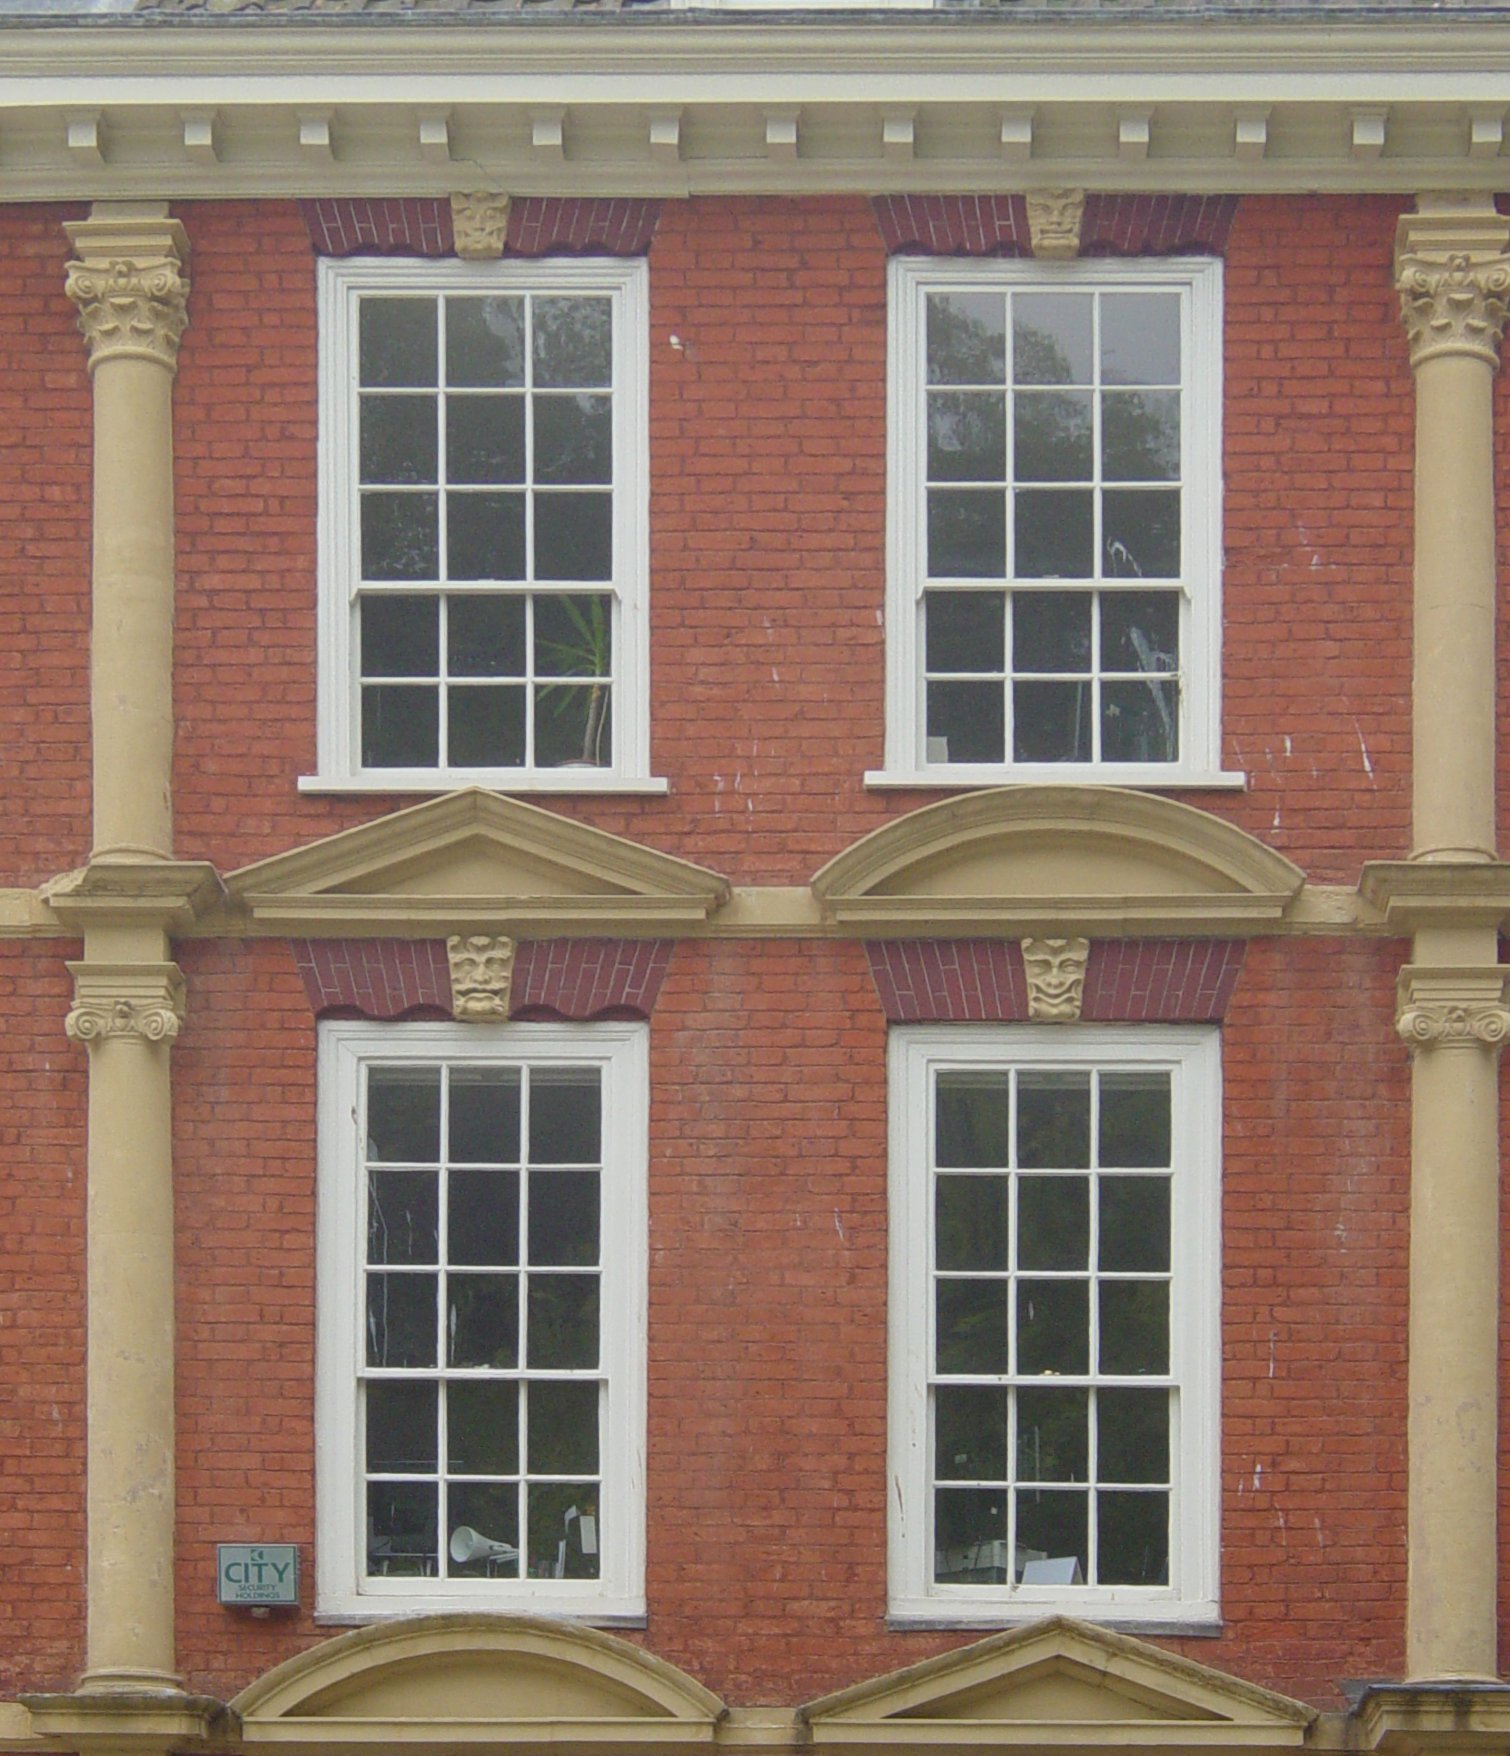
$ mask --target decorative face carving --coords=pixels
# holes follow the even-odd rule
[[[510,199],[507,195],[485,191],[451,194],[451,206],[454,238],[457,255],[463,260],[491,260],[501,257],[506,243]]]
[[[505,937],[472,935],[450,937],[447,942],[451,978],[453,1015],[459,1021],[504,1021],[509,1015],[510,991],[515,951],[514,941]]]
[[[1085,974],[1090,945],[1089,939],[1083,937],[1024,939],[1021,946],[1027,982],[1030,1016],[1037,1021],[1077,1021],[1081,1014]]]
[[[1031,246],[1035,258],[1070,259],[1078,257],[1085,200],[1085,190],[1071,188],[1035,191],[1025,195]]]

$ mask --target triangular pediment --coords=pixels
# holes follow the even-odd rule
[[[246,1744],[274,1744],[290,1750],[374,1749],[415,1744],[482,1749],[549,1743],[552,1749],[710,1744],[724,1704],[685,1674],[624,1641],[567,1623],[520,1617],[462,1614],[428,1617],[364,1629],[318,1645],[266,1674],[232,1702]]]
[[[1157,796],[1108,787],[1021,786],[964,795],[909,813],[862,838],[816,873],[811,885],[828,920],[881,935],[932,932],[1026,934],[1070,930],[1099,935],[1257,932],[1278,922],[1305,882],[1301,869],[1247,833],[1210,814]]]
[[[730,887],[716,873],[528,804],[470,787],[243,868],[225,880],[230,908],[265,929],[311,934],[406,934],[429,932],[537,930],[616,933],[663,932],[703,921],[727,899]]]
[[[810,1703],[801,1710],[815,1746],[877,1752],[926,1747],[968,1752],[1008,1748],[1098,1751],[1115,1745],[1186,1751],[1289,1749],[1300,1744],[1315,1713],[1308,1707],[1130,1637],[1060,1616],[1002,1634]]]

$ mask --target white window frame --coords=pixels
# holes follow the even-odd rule
[[[1006,1025],[894,1027],[890,1039],[890,1330],[888,1560],[890,1616],[896,1623],[993,1627],[1064,1613],[1148,1632],[1214,1631],[1219,1625],[1220,1389],[1220,1042],[1217,1027]],[[939,1070],[1011,1068],[1168,1069],[1172,1080],[1171,1299],[1171,1375],[1177,1390],[1171,1445],[1172,1496],[1169,1583],[1167,1587],[939,1584],[932,1579],[933,1457],[929,1392],[933,1332],[931,1142],[934,1078]]]
[[[1192,788],[1242,786],[1246,777],[1220,768],[1222,319],[1222,262],[1216,258],[964,261],[894,256],[889,269],[887,696],[885,767],[864,776],[869,786],[977,786],[1010,782],[1075,782]],[[923,671],[923,603],[927,569],[925,500],[926,430],[925,298],[930,293],[1010,287],[1039,291],[1115,288],[1182,290],[1182,445],[1183,455],[1180,756],[1174,763],[1027,763],[945,764],[927,761]]]
[[[480,262],[352,259],[320,261],[318,273],[319,369],[319,573],[317,773],[299,781],[301,792],[435,792],[472,783],[512,792],[665,792],[668,784],[651,776],[649,762],[648,475],[648,270],[644,260],[605,259]],[[515,293],[607,294],[614,302],[613,577],[600,588],[617,598],[612,666],[614,762],[602,768],[487,767],[367,768],[361,764],[358,617],[360,534],[358,476],[358,302],[363,295]]]
[[[486,1609],[577,1617],[607,1625],[636,1625],[644,1620],[647,1269],[648,1027],[642,1023],[536,1024],[377,1023],[321,1021],[318,1046],[319,1126],[316,1421],[317,1619],[347,1623],[420,1613]],[[362,1164],[362,1069],[367,1064],[520,1062],[598,1067],[603,1078],[601,1337],[608,1403],[601,1438],[601,1574],[597,1580],[507,1579],[435,1580],[366,1575],[364,1442],[358,1384],[364,1360],[362,1288],[366,1260]]]

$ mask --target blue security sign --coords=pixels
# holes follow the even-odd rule
[[[217,1601],[225,1605],[266,1606],[297,1605],[299,1598],[299,1567],[297,1546],[292,1544],[219,1544]]]

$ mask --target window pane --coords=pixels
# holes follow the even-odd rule
[[[1001,394],[933,391],[928,396],[928,478],[945,481],[1005,482],[1006,476],[1005,400]]]
[[[942,1489],[935,1494],[935,1539],[934,1578],[941,1583],[980,1584],[1004,1584],[1010,1581],[1010,1563],[1007,1551],[1009,1495],[1001,1489]]]
[[[517,1067],[457,1068],[451,1073],[449,1099],[449,1157],[456,1163],[518,1164],[520,1155],[521,1073]]]
[[[612,598],[606,593],[535,595],[535,643],[536,673],[543,676],[608,677],[612,668]]]
[[[1005,595],[999,591],[930,591],[925,598],[927,669],[934,672],[1001,672],[1004,666]]]
[[[1009,1163],[1010,1077],[1006,1072],[964,1070],[938,1073],[936,1081],[935,1110],[935,1163],[944,1168],[1005,1168]]]
[[[595,1579],[599,1576],[601,1543],[597,1525],[597,1486],[593,1483],[532,1485],[528,1491],[529,1548],[528,1567],[531,1578]]]
[[[482,1266],[512,1266],[520,1261],[520,1180],[517,1172],[453,1170],[449,1178],[449,1256],[452,1263]]]
[[[536,767],[601,767],[612,761],[612,691],[609,685],[573,686],[550,684],[536,688]]]
[[[518,1531],[518,1491],[516,1486],[457,1483],[449,1491],[450,1531],[448,1546],[448,1573],[454,1577],[517,1579],[521,1571]]]
[[[448,1308],[447,1312],[448,1364],[453,1367],[488,1367],[507,1370],[518,1366],[518,1276],[511,1274],[480,1275],[452,1273],[447,1282]]]
[[[517,296],[461,296],[446,298],[447,356],[447,382],[454,387],[518,387],[524,384],[524,300]]]
[[[1178,392],[1106,392],[1102,406],[1103,438],[1103,475],[1107,481],[1171,481],[1179,479],[1181,460]]]
[[[542,580],[581,581],[610,580],[613,575],[613,549],[612,494],[563,492],[534,496],[535,578]]]
[[[1089,1269],[1090,1242],[1089,1178],[1074,1176],[1025,1176],[1018,1178],[1018,1266],[1023,1269],[1061,1271]]]
[[[529,1182],[529,1261],[536,1265],[565,1266],[596,1266],[600,1259],[599,1226],[599,1177],[597,1172],[533,1172]]]
[[[1100,1076],[1098,1161],[1103,1168],[1133,1168],[1168,1167],[1171,1162],[1171,1082],[1167,1070],[1104,1072]]]
[[[450,596],[447,605],[448,673],[455,678],[523,677],[525,673],[525,600],[520,596]]]
[[[363,598],[361,609],[361,669],[364,677],[437,676],[439,667],[439,600],[433,596],[370,595]]]
[[[437,1277],[432,1274],[396,1274],[374,1273],[368,1275],[366,1309],[366,1359],[368,1366],[393,1368],[408,1367],[433,1367],[436,1363],[436,1313]]]
[[[1091,578],[1094,557],[1093,494],[1089,491],[1021,489],[1015,495],[1015,575],[1020,578]]]
[[[1169,1286],[1164,1281],[1108,1281],[1100,1283],[1100,1371],[1108,1375],[1142,1375],[1167,1373],[1169,1365]]]
[[[1085,1389],[1043,1389],[1035,1387],[1017,1390],[1017,1480],[1031,1482],[1085,1482],[1089,1480],[1089,1391]]]
[[[438,576],[438,500],[436,494],[424,492],[395,493],[367,492],[361,496],[361,534],[362,578],[375,581],[433,580]]]
[[[515,493],[453,492],[447,495],[448,535],[448,576],[453,580],[519,580],[525,576],[524,495]]]
[[[453,396],[447,399],[447,480],[452,483],[521,483],[525,480],[524,399],[518,395],[499,396]]]
[[[1097,1478],[1100,1482],[1167,1484],[1170,1478],[1170,1392],[1104,1388],[1097,1394],[1098,1453]]]
[[[1089,1287],[1087,1281],[1019,1280],[1017,1284],[1017,1370],[1022,1374],[1086,1374],[1089,1369]]]
[[[1005,496],[1001,490],[931,490],[927,497],[928,538],[928,572],[931,577],[1002,578],[1006,571]]]
[[[434,1576],[438,1570],[437,1533],[438,1489],[433,1483],[370,1482],[367,1491],[368,1573],[381,1577]]]
[[[1034,1561],[1073,1561],[1079,1565],[1079,1582],[1084,1582],[1087,1567],[1088,1495],[1084,1492],[1033,1489],[1020,1491],[1017,1498],[1017,1558],[1020,1568]],[[1025,1575],[1022,1583],[1032,1584],[1031,1575]]]
[[[433,300],[425,297],[368,297],[360,299],[359,338],[359,380],[363,387],[434,386],[437,380],[436,308]]]
[[[599,1280],[596,1274],[532,1274],[529,1279],[527,1365],[532,1368],[596,1368],[599,1363]]]
[[[437,1463],[437,1386],[432,1382],[394,1382],[374,1381],[366,1386],[366,1468],[371,1473],[434,1473]]]
[[[935,1442],[936,1476],[939,1481],[1005,1481],[1007,1473],[1007,1439],[1009,1392],[1005,1389],[970,1386],[940,1386],[935,1393]]]
[[[408,1265],[435,1264],[438,1260],[438,1182],[434,1172],[372,1171],[368,1176],[368,1262],[377,1265]]]
[[[453,688],[448,695],[448,760],[453,767],[517,767],[525,764],[525,688],[521,686],[497,688]]]
[[[1105,761],[1171,762],[1178,756],[1178,684],[1175,680],[1159,681],[1150,680],[1143,682],[1107,682],[1102,688],[1102,756]]]
[[[1014,399],[1014,479],[1019,482],[1090,481],[1093,475],[1092,392],[1019,391]]]
[[[368,768],[435,767],[438,759],[438,691],[433,687],[370,685],[362,689],[362,764]]]
[[[1024,1169],[1088,1168],[1090,1135],[1090,1073],[1029,1070],[1018,1078],[1017,1163]]]
[[[1174,292],[1106,293],[1101,302],[1102,379],[1107,384],[1154,384],[1177,385],[1180,381],[1180,296]]]
[[[1013,667],[1016,672],[1089,672],[1091,652],[1092,595],[1084,592],[1059,592],[1026,591],[1013,593]]]
[[[580,1069],[567,1067],[535,1069],[530,1080],[529,1156],[533,1165],[596,1164],[601,1160],[601,1076],[596,1068]]]
[[[1169,1494],[1104,1492],[1098,1495],[1098,1582],[1106,1585],[1122,1584],[1161,1586],[1168,1584]]]
[[[1103,496],[1103,558],[1107,578],[1179,578],[1181,566],[1180,496],[1178,491],[1107,489]]]
[[[1177,592],[1110,591],[1101,594],[1101,667],[1107,671],[1130,671],[1142,673],[1169,673],[1178,669],[1179,596]]]
[[[1170,1183],[1168,1177],[1104,1176],[1099,1180],[1099,1265],[1102,1270],[1128,1272],[1167,1272],[1170,1267]]]
[[[518,1384],[512,1381],[486,1382],[450,1382],[446,1389],[448,1420],[448,1469],[453,1473],[471,1475],[512,1475],[518,1471]]]
[[[1002,683],[931,682],[927,685],[926,728],[928,760],[943,763],[1002,762],[1005,746],[1005,701]]]
[[[534,480],[545,483],[608,483],[612,481],[612,403],[608,396],[579,394],[539,396],[534,399]]]
[[[367,1090],[367,1157],[377,1162],[439,1163],[440,1073],[438,1068],[374,1068],[369,1072]]]
[[[1008,1256],[1010,1182],[1006,1177],[940,1175],[935,1182],[935,1265],[942,1271],[1004,1271],[1009,1267]]]
[[[1016,761],[1085,762],[1092,759],[1091,724],[1092,689],[1089,682],[1020,682],[1013,685],[1013,751]]]
[[[1090,384],[1092,376],[1092,296],[1087,294],[1043,293],[1035,294],[1020,293],[1013,300],[1014,379],[1021,384]]]
[[[612,383],[612,306],[609,298],[598,296],[537,296],[533,302],[534,382],[537,388],[608,388]]]
[[[926,299],[927,322],[927,376],[930,383],[999,385],[1005,384],[1005,299],[1000,293],[932,293]]]
[[[1005,1280],[976,1281],[940,1279],[936,1287],[936,1370],[941,1374],[981,1374],[1005,1372],[1008,1368],[1008,1286]]]
[[[433,397],[363,395],[360,400],[359,480],[363,483],[396,484],[434,484],[437,480],[436,402]]]
[[[528,1464],[531,1475],[593,1475],[599,1470],[599,1385],[594,1382],[534,1382],[528,1385]]]

